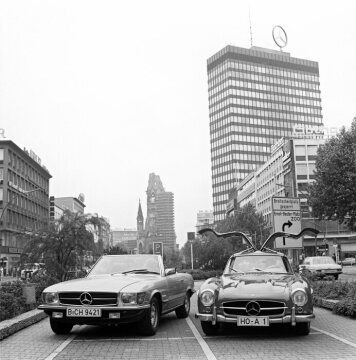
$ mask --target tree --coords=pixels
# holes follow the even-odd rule
[[[70,277],[69,270],[80,268],[80,262],[86,252],[95,250],[93,234],[87,230],[87,225],[91,223],[91,217],[83,214],[73,213],[69,211],[65,211],[63,215],[58,221],[51,223],[46,227],[36,232],[32,232],[26,235],[27,239],[26,244],[22,258],[22,262],[44,262],[46,266],[46,270],[48,275],[57,279],[63,281]]]
[[[225,239],[217,238],[211,233],[206,233],[201,239],[197,238],[192,243],[193,247],[194,267],[209,270],[219,270],[223,269],[229,257],[235,252],[239,252],[246,248],[241,239],[233,238]],[[260,244],[266,239],[269,234],[266,224],[261,214],[257,214],[254,206],[249,204],[234,213],[234,215],[223,220],[218,223],[215,230],[220,233],[224,232],[239,231],[243,232],[252,237]],[[187,262],[187,266],[190,267],[191,259],[191,244],[187,241],[182,250]]]
[[[269,231],[266,223],[263,218],[262,214],[256,212],[255,206],[249,203],[239,210],[235,211],[234,215],[223,220],[217,224],[216,229],[217,232],[224,232],[239,231],[244,233],[254,240],[255,244],[259,247],[269,235]],[[237,245],[235,240],[233,245],[236,250],[240,250],[242,245]]]
[[[319,147],[316,160],[315,182],[311,185],[310,190],[309,204],[312,206],[314,216],[321,218],[332,218],[337,219],[341,223],[345,222],[351,230],[356,229],[356,116],[352,122],[350,130],[346,131],[344,126],[339,134],[327,141],[323,146]]]
[[[115,255],[128,254],[128,252],[123,248],[118,245],[111,247],[105,250],[104,249],[104,254],[107,255]]]

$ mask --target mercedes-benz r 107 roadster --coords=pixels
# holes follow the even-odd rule
[[[138,323],[140,331],[145,335],[154,335],[157,329],[160,315],[175,311],[178,318],[184,318],[189,315],[190,307],[190,298],[194,292],[194,282],[191,274],[177,273],[175,268],[165,270],[161,255],[106,255],[101,257],[85,278],[72,280],[59,283],[46,288],[42,294],[43,304],[39,306],[50,318],[50,325],[55,334],[64,334],[69,333],[75,324],[110,325],[118,325],[128,323]]]
[[[217,233],[213,230],[207,229],[200,230],[200,234],[211,232],[218,237],[242,237],[249,246],[246,250],[233,254],[228,260],[225,268],[221,277],[210,278],[203,283],[198,292],[198,312],[195,316],[200,319],[202,328],[206,335],[215,335],[218,331],[220,324],[225,323],[232,323],[239,327],[268,327],[274,324],[280,324],[293,328],[298,335],[308,335],[310,330],[310,321],[314,318],[312,298],[312,289],[308,280],[299,274],[294,272],[286,256],[282,253],[267,248],[268,243],[278,237],[299,238],[306,232],[317,233],[317,230],[308,228],[297,234],[290,234],[282,232],[272,233],[259,250],[246,235],[238,231],[226,233]]]

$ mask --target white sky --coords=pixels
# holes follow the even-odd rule
[[[0,0],[0,127],[5,129],[5,135],[22,148],[32,149],[51,172],[50,193],[55,196],[76,196],[82,192],[86,197],[87,212],[94,212],[109,218],[112,227],[135,228],[139,197],[146,217],[146,190],[150,172],[159,174],[166,190],[174,192],[177,241],[181,246],[186,240],[186,232],[195,230],[196,215],[199,210],[212,210],[207,80],[206,59],[228,44],[250,48],[249,13],[250,6],[253,36],[253,45],[277,49],[270,34],[274,25],[285,27],[289,41],[285,50],[294,56],[319,62],[324,125],[329,126],[349,126],[356,113],[356,1],[212,1],[208,0],[192,1],[87,1],[6,1]]]

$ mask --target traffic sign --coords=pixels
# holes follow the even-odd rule
[[[276,197],[272,197],[272,204],[273,220],[274,232],[278,232],[278,231],[290,233],[297,234],[301,232],[301,220],[300,203],[300,199],[298,198]],[[275,239],[275,248],[281,249],[292,248],[302,248],[302,238],[297,239],[285,238],[280,237]]]
[[[189,232],[188,231],[187,236],[188,241],[193,241],[195,238],[195,232]]]
[[[163,243],[161,242],[153,242],[153,254],[157,255],[161,255],[163,258]]]

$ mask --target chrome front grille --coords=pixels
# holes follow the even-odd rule
[[[91,306],[113,306],[117,305],[117,299],[118,293],[96,292],[87,292],[91,295],[92,301]],[[80,301],[80,297],[83,292],[64,292],[59,294],[59,300],[62,305],[71,305],[84,306]]]
[[[258,316],[279,316],[284,315],[285,309],[287,308],[284,302],[273,301],[267,300],[252,300],[257,303],[259,304],[260,310]],[[225,302],[221,305],[225,315],[230,316],[232,315],[237,316],[250,316],[246,311],[246,306],[251,300],[241,300],[237,301],[233,301]]]

